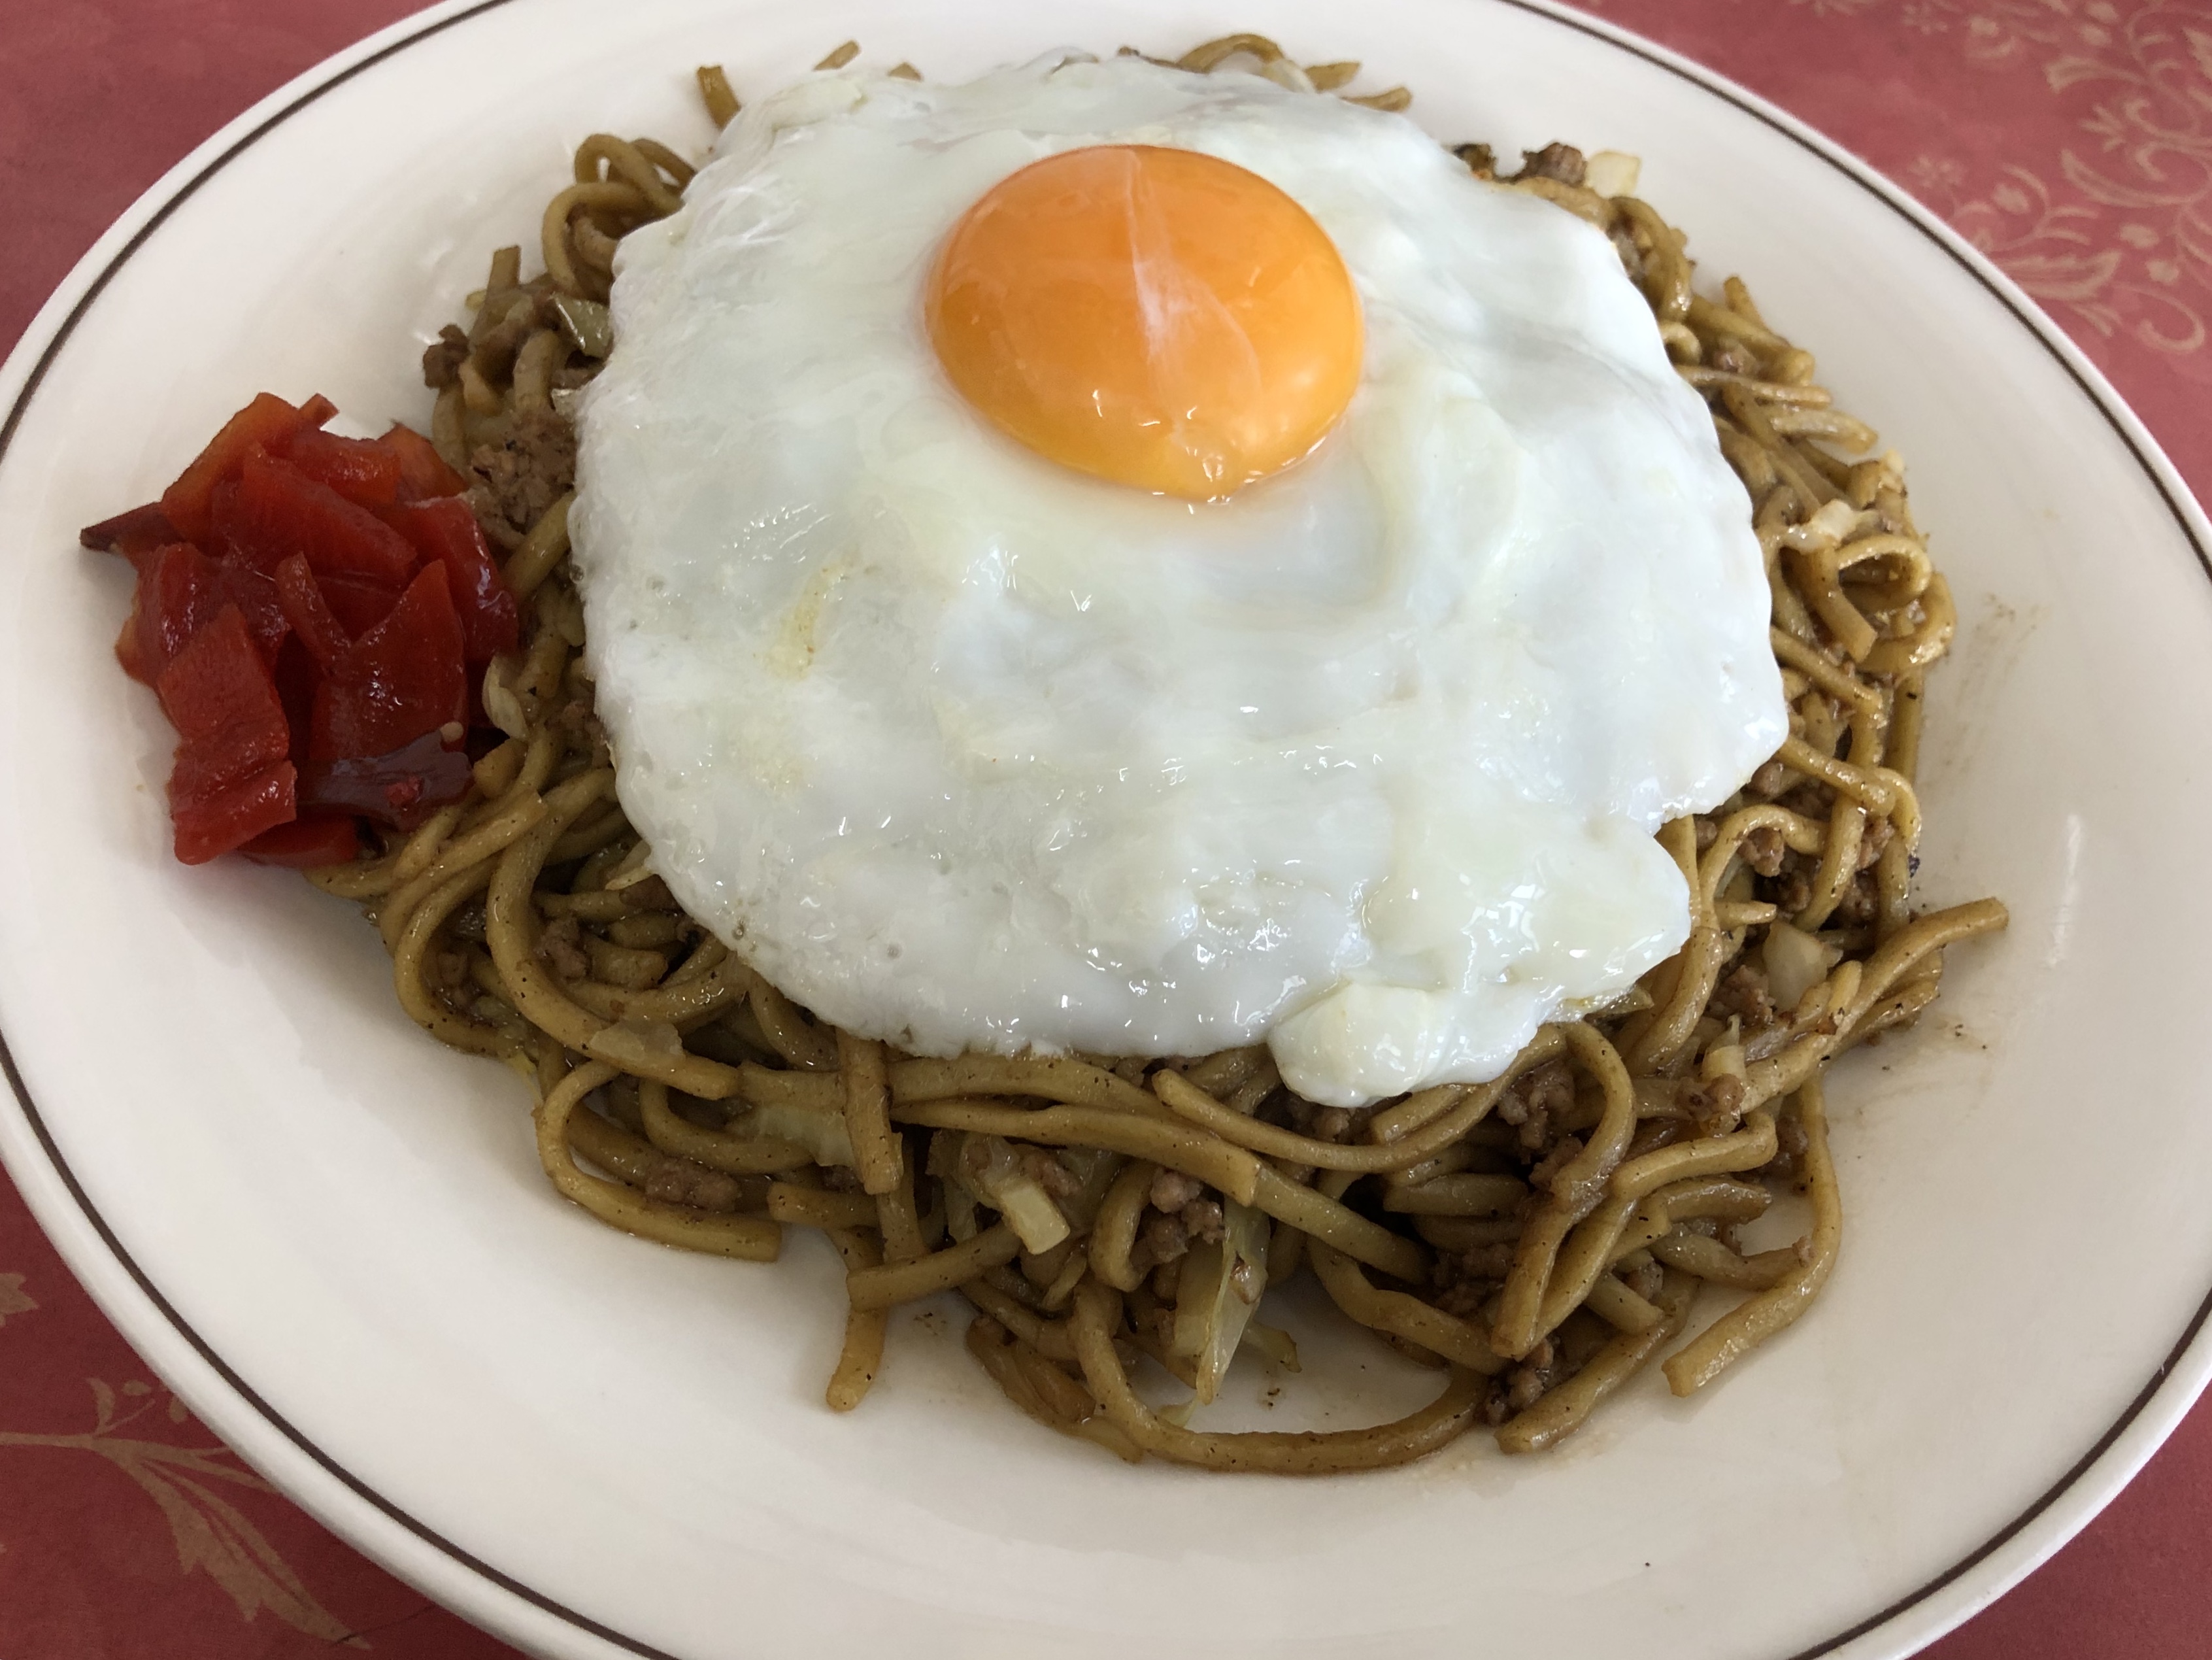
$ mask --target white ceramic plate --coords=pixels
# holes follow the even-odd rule
[[[888,0],[500,0],[440,9],[341,56],[242,119],[164,179],[85,259],[0,375],[0,1024],[14,1061],[0,1146],[36,1213],[111,1317],[219,1432],[337,1531],[447,1603],[523,1645],[556,1655],[1115,1654],[1169,1633],[1184,1654],[1633,1653],[1653,1659],[1901,1655],[1964,1617],[2057,1548],[2142,1463],[2202,1386],[2212,1225],[2198,1175],[2212,1152],[2194,1024],[2212,999],[2199,847],[2211,800],[2197,725],[2212,700],[2212,599],[2205,520],[2117,398],[2016,292],[1900,196],[1755,100],[1606,28],[1526,5],[1436,0],[1350,9],[1321,0],[1102,0],[1067,7]],[[951,76],[1060,42],[1174,49],[1236,27],[1266,28],[1304,58],[1359,56],[1440,136],[1531,146],[1557,137],[1645,157],[1644,193],[1690,231],[1707,273],[1743,272],[1773,319],[1820,353],[1827,379],[1911,459],[1916,502],[1962,602],[1959,648],[1936,685],[1926,756],[1925,898],[2001,893],[2016,920],[2002,942],[1957,951],[1936,1017],[1842,1067],[1833,1087],[1848,1222],[1843,1263],[1815,1314],[1718,1388],[1678,1404],[1650,1378],[1555,1456],[1509,1462],[1479,1435],[1410,1471],[1304,1483],[1124,1467],[1020,1419],[963,1357],[945,1313],[900,1321],[885,1382],[849,1420],[820,1406],[842,1304],[829,1252],[798,1237],[775,1270],[680,1256],[609,1233],[554,1197],[535,1169],[516,1080],[424,1041],[393,1005],[384,955],[355,915],[281,872],[173,865],[161,801],[169,735],[107,652],[127,595],[120,562],[75,550],[75,528],[151,495],[253,391],[326,392],[359,418],[424,417],[414,344],[452,315],[495,243],[524,240],[576,139],[599,128],[704,143],[690,67],[720,59],[742,90],[776,85],[843,37]],[[1401,1408],[1426,1382],[1358,1343],[1308,1387],[1330,1423]],[[1298,1406],[1262,1409],[1257,1372],[1235,1381],[1245,1420],[1291,1422]]]

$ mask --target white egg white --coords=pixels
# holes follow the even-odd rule
[[[1686,885],[1652,835],[1666,819],[1724,800],[1784,735],[1759,549],[1701,402],[1671,371],[1650,313],[1601,234],[1548,203],[1480,182],[1407,120],[1264,82],[1061,55],[957,87],[827,73],[756,104],[726,132],[677,215],[624,240],[614,296],[617,351],[583,401],[575,545],[599,709],[617,750],[621,797],[679,900],[787,992],[838,1025],[925,1055],[1036,1049],[1187,1055],[1266,1040],[1292,1086],[1315,1102],[1354,1106],[1438,1081],[1493,1077],[1547,1018],[1621,991],[1686,937]],[[1364,382],[1340,427],[1304,462],[1221,503],[1194,505],[1074,474],[1002,437],[951,389],[921,326],[921,289],[939,239],[988,186],[1040,155],[1104,141],[1186,146],[1242,164],[1297,199],[1333,238],[1360,293],[1368,331]]]

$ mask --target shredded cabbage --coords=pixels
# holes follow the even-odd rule
[[[789,1140],[806,1148],[818,1164],[853,1167],[854,1157],[842,1114],[785,1104],[755,1106],[732,1123],[732,1133],[745,1136]]]
[[[1223,1196],[1224,1232],[1220,1241],[1194,1245],[1181,1263],[1171,1350],[1192,1361],[1194,1371],[1194,1404],[1212,1402],[1267,1283],[1266,1261],[1271,1226],[1265,1213]]]
[[[1841,950],[1826,944],[1782,920],[1769,924],[1762,953],[1771,998],[1778,1012],[1796,1011],[1808,992],[1825,980],[1842,956]]]

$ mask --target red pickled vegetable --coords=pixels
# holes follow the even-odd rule
[[[255,646],[241,612],[227,604],[179,652],[156,681],[157,696],[180,739],[178,775],[195,785],[202,778],[219,785],[236,782],[288,757],[289,736],[273,678]]]
[[[403,468],[400,455],[380,441],[348,439],[313,428],[304,428],[292,435],[283,452],[284,459],[307,476],[357,504],[374,507],[395,501]]]
[[[272,677],[283,704],[290,736],[289,757],[296,768],[307,762],[307,736],[310,728],[314,691],[322,680],[322,672],[295,632],[288,635],[272,668]]]
[[[349,643],[349,635],[336,617],[304,554],[295,554],[278,565],[275,575],[275,587],[284,617],[322,672],[328,673]]]
[[[378,441],[395,454],[399,465],[398,500],[410,502],[460,494],[466,487],[466,482],[443,460],[429,439],[402,424],[394,424]]]
[[[272,665],[289,628],[272,577],[234,555],[215,561],[214,597],[216,605],[227,603],[238,605],[264,660]]]
[[[302,427],[319,427],[336,412],[335,406],[318,394],[299,409],[270,393],[261,393],[226,423],[210,443],[161,496],[160,506],[182,538],[204,544],[209,535],[210,496],[216,483],[236,474],[250,449],[278,450]]]
[[[342,809],[404,830],[414,829],[438,808],[463,796],[472,778],[471,761],[465,748],[447,748],[440,733],[432,732],[382,757],[308,763],[301,769],[297,797],[303,811],[311,807]]]
[[[397,605],[404,588],[340,576],[318,575],[319,585],[337,620],[349,635],[356,638],[381,623]]]
[[[467,792],[472,777],[467,722],[482,718],[469,666],[516,648],[520,612],[462,493],[465,484],[420,434],[398,425],[374,441],[345,439],[320,430],[336,410],[319,397],[298,408],[265,393],[234,416],[161,500],[83,530],[84,545],[125,555],[137,570],[131,614],[116,643],[125,671],[153,684],[179,738],[168,789],[178,858],[194,864],[235,849],[260,862],[302,866],[343,862],[358,855],[364,818],[407,830]]]
[[[268,572],[295,553],[304,554],[317,575],[343,575],[403,587],[419,559],[410,542],[372,513],[283,460],[251,450],[241,464],[235,496],[220,503],[214,524],[228,548]]]
[[[494,560],[472,509],[459,496],[448,496],[392,510],[389,520],[426,558],[441,562],[447,570],[455,607],[462,621],[466,660],[474,664],[516,649],[520,636],[519,607]]]
[[[307,754],[315,761],[380,756],[462,719],[467,704],[461,621],[453,606],[445,565],[433,562],[422,569],[386,619],[356,640],[339,655],[315,694]]]
[[[361,851],[361,836],[356,819],[349,814],[302,811],[295,819],[263,832],[236,849],[246,858],[258,863],[302,869],[350,862]]]
[[[149,555],[182,539],[157,502],[141,506],[81,530],[80,544],[89,550],[120,554],[137,566]]]
[[[174,541],[147,556],[140,563],[131,611],[117,642],[116,652],[127,674],[149,685],[155,683],[185,645],[216,611],[216,568],[196,546]]]
[[[169,789],[179,860],[201,863],[293,817],[295,773],[289,759],[290,732],[276,685],[238,607],[227,604],[185,644],[156,681],[157,696],[179,737]]]
[[[295,768],[285,760],[239,783],[187,797],[171,794],[174,855],[185,864],[200,864],[234,850],[279,827],[287,826],[295,816]]]
[[[138,610],[134,598],[133,608],[119,630],[112,648],[118,663],[129,678],[150,684],[154,678],[143,671],[138,641]]]

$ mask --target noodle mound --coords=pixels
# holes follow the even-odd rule
[[[691,169],[660,144],[591,137],[544,216],[544,275],[522,282],[519,249],[501,249],[470,327],[448,329],[426,357],[439,450],[464,475],[526,615],[524,648],[487,672],[483,705],[509,740],[477,763],[470,794],[374,858],[310,874],[326,891],[362,902],[392,952],[402,1006],[442,1042],[512,1064],[535,1084],[538,1151],[555,1186],[609,1225],[678,1248],[769,1262],[787,1224],[823,1229],[845,1263],[850,1310],[829,1404],[854,1408],[879,1371],[888,1310],[946,1290],[975,1305],[967,1347],[1015,1404],[1042,1423],[1135,1460],[1148,1453],[1214,1469],[1319,1474],[1413,1460],[1483,1421],[1508,1452],[1547,1448],[1686,1329],[1705,1286],[1748,1294],[1662,1363],[1674,1392],[1689,1394],[1804,1311],[1832,1271],[1841,1225],[1821,1077],[1841,1052],[1913,1020],[1936,996],[1948,946],[2004,924],[1993,899],[1916,916],[1908,898],[1920,824],[1914,779],[1925,674],[1948,647],[1955,612],[1909,511],[1901,461],[1814,382],[1814,360],[1771,327],[1735,277],[1716,296],[1694,291],[1684,236],[1629,192],[1634,165],[1549,145],[1499,184],[1541,197],[1603,229],[1648,300],[1677,369],[1710,404],[1723,451],[1747,489],[1773,593],[1772,647],[1790,705],[1790,737],[1730,801],[1659,832],[1691,888],[1692,937],[1626,996],[1583,1020],[1547,1026],[1492,1083],[1443,1085],[1360,1110],[1322,1107],[1290,1092],[1261,1048],[1163,1061],[1104,1056],[908,1058],[816,1021],[678,909],[625,818],[580,660],[584,614],[564,563],[575,442],[564,406],[611,349],[606,308],[616,240],[677,207]],[[1294,1366],[1291,1340],[1255,1318],[1265,1291],[1310,1270],[1350,1321],[1443,1373],[1434,1403],[1391,1425],[1329,1433],[1206,1433],[1139,1398],[1129,1369],[1146,1355],[1209,1402],[1238,1348]],[[1317,95],[1344,87],[1358,65],[1297,66],[1260,36],[1232,35],[1185,55],[1183,69],[1249,68]],[[1811,1228],[1792,1246],[1746,1255],[1737,1231],[1791,1190],[1810,1195]],[[737,107],[719,68],[699,76],[718,122]],[[1488,149],[1455,151],[1482,178],[1498,176]],[[1401,109],[1401,88],[1357,101]]]

